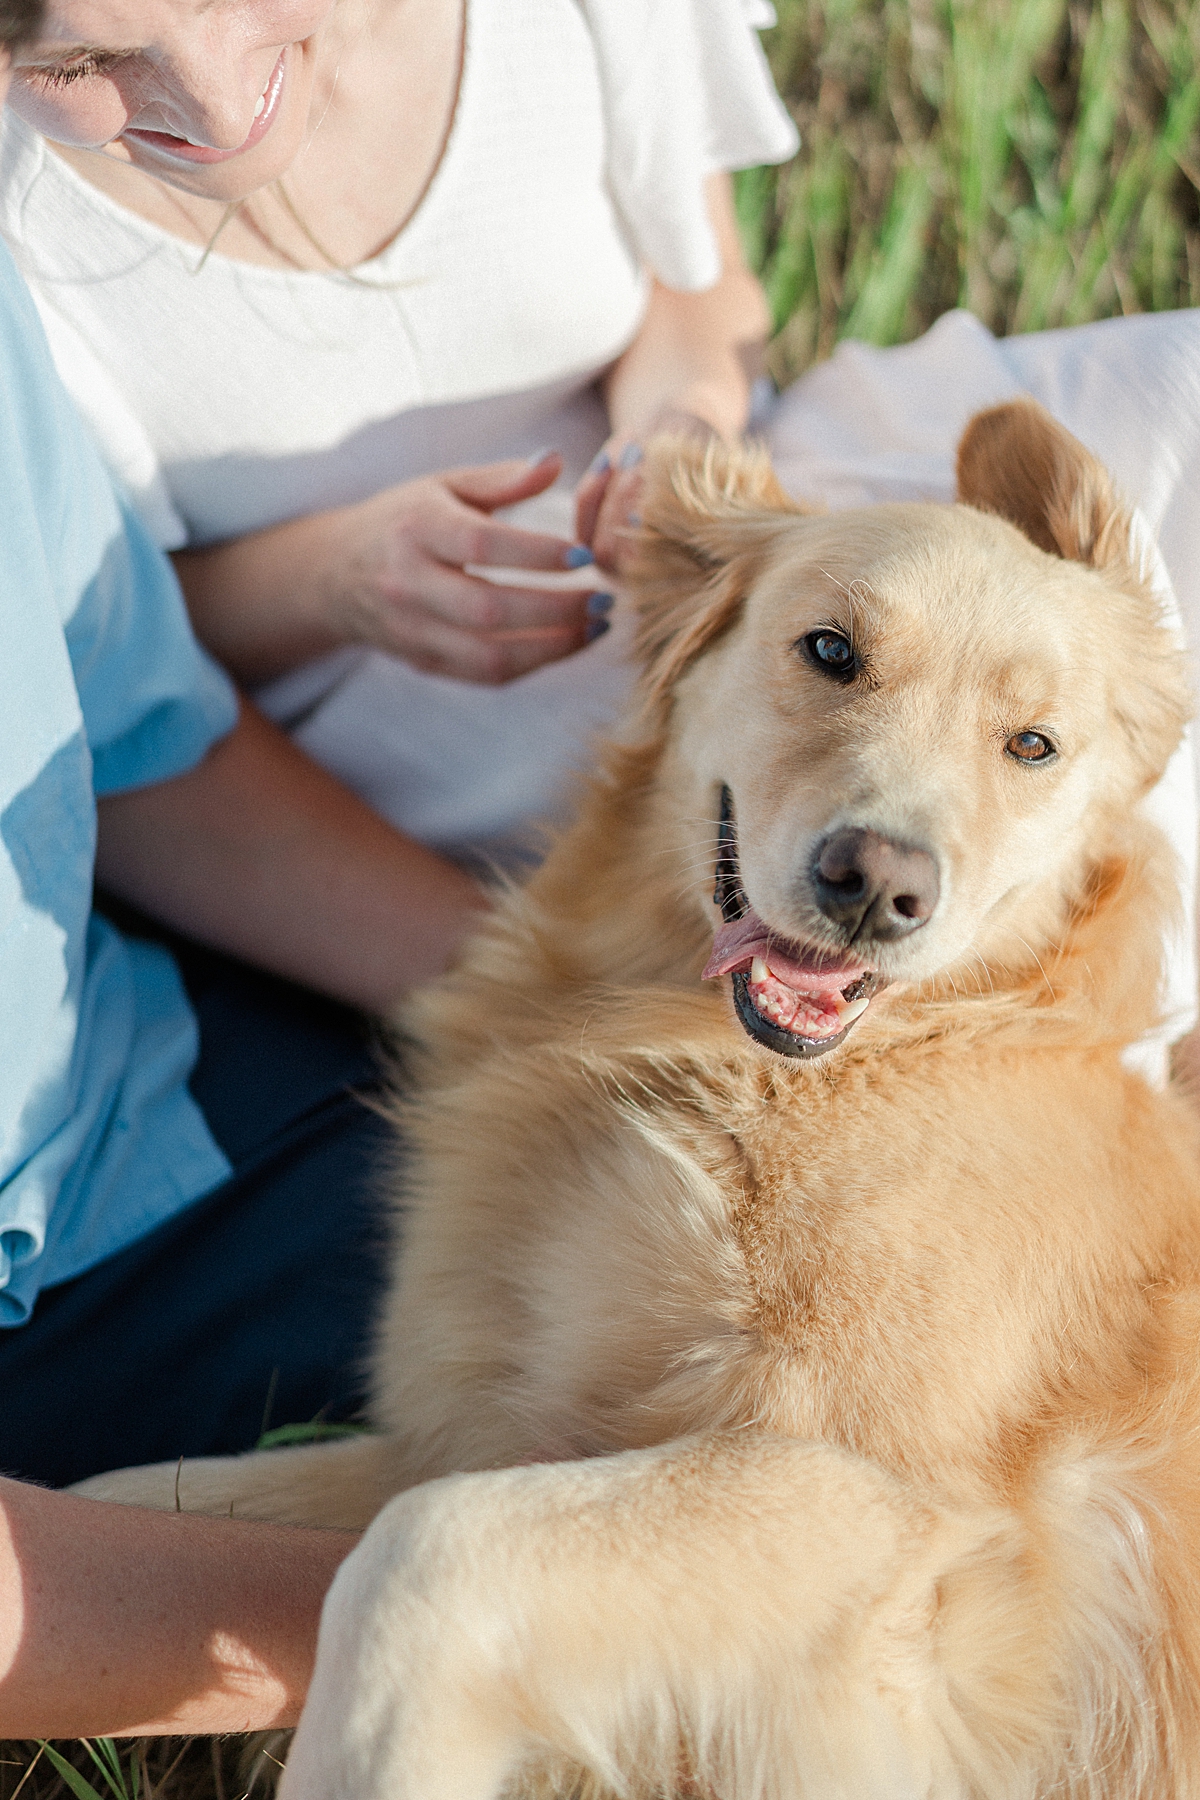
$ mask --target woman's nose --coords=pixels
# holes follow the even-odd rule
[[[237,150],[249,134],[260,107],[262,92],[270,78],[270,69],[255,86],[255,75],[248,76],[244,67],[234,70],[207,62],[201,67],[172,69],[168,93],[162,103],[169,132],[216,150]]]

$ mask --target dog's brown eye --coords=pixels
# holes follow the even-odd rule
[[[1039,733],[1027,731],[1012,736],[1005,745],[1006,752],[1015,759],[1026,762],[1037,762],[1045,760],[1055,755],[1055,747],[1046,737]]]
[[[852,679],[857,671],[857,661],[851,641],[842,633],[829,629],[820,629],[808,634],[801,642],[808,659],[822,673],[843,681]]]

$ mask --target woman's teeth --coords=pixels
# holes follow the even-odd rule
[[[254,118],[260,117],[266,105],[267,94],[275,75],[275,70],[272,70],[256,103],[254,110]]]

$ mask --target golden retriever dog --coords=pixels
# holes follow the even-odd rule
[[[415,1096],[397,1104],[411,1158],[394,1295],[379,1340],[373,1437],[184,1467],[185,1508],[370,1527],[326,1603],[316,1674],[284,1782],[284,1800],[481,1800],[504,1793],[655,1795],[727,1800],[1161,1800],[1200,1795],[1200,1146],[1187,1106],[1127,1067],[1121,1052],[1155,1021],[1175,876],[1164,841],[1138,808],[1179,740],[1188,707],[1181,658],[1103,469],[1047,415],[1021,402],[976,417],[959,450],[960,502],[805,515],[753,456],[676,447],[652,460],[634,582],[644,665],[640,706],[542,869],[405,1018],[417,1046]],[[172,1504],[175,1467],[87,1483],[87,1491]]]

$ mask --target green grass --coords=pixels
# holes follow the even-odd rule
[[[967,306],[997,333],[1070,325],[1103,316],[1200,304],[1200,7],[1191,0],[941,0],[778,0],[778,25],[764,40],[779,85],[804,140],[798,157],[780,169],[751,170],[738,177],[738,210],[751,259],[764,280],[774,317],[773,373],[786,381],[849,335],[883,345],[911,339],[951,306]]]
[[[0,1741],[0,1800],[167,1800],[267,1800],[279,1769],[272,1759],[271,1743],[237,1738],[152,1739],[129,1741],[98,1738],[49,1743],[39,1740]]]
[[[77,1800],[139,1800],[142,1787],[141,1763],[135,1748],[130,1750],[126,1766],[113,1738],[100,1738],[95,1740],[83,1739],[77,1741],[95,1768],[86,1773],[45,1740],[40,1741],[40,1750]],[[103,1783],[100,1791],[88,1777],[89,1772]]]

